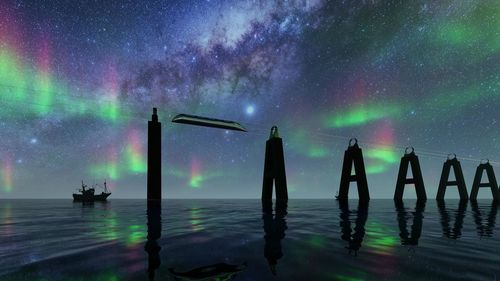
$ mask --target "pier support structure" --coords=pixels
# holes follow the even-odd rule
[[[161,134],[161,124],[162,123],[158,122],[157,109],[153,108],[152,120],[148,122],[148,156],[147,179],[147,200],[161,200]]]
[[[468,195],[464,178],[460,162],[457,158],[455,154],[451,154],[453,155],[449,155],[447,161],[443,165],[443,167],[439,185],[436,200],[444,200],[445,193],[448,186],[457,186],[459,192],[460,200],[468,200]],[[452,167],[455,175],[455,181],[449,181],[449,175]],[[451,159],[450,156],[454,156]]]
[[[362,201],[366,202],[370,200],[367,180],[364,162],[361,148],[359,148],[356,137],[349,141],[349,145],[344,155],[343,166],[342,171],[339,191],[338,198],[340,200],[347,200],[350,182],[356,182],[357,184],[358,194],[360,202]],[[355,174],[351,176],[351,171],[353,164]]]
[[[498,186],[495,174],[492,166],[489,162],[489,159],[481,162],[479,166],[477,167],[472,187],[470,196],[470,200],[476,201],[478,193],[480,187],[490,187],[493,199],[494,200],[500,200],[500,194],[498,190]],[[488,183],[481,183],[482,176],[484,171],[486,171],[488,179]]]
[[[288,198],[285,167],[282,138],[279,137],[277,125],[271,128],[270,138],[266,142],[264,169],[262,193],[262,201],[272,202],[273,184],[274,183],[276,190],[276,198],[277,202],[286,202]]]
[[[394,197],[394,201],[402,201],[405,185],[410,184],[414,184],[417,196],[417,200],[426,200],[427,198],[424,184],[420,166],[418,157],[415,153],[413,147],[407,147],[405,150],[405,155],[401,159],[400,165]],[[413,178],[406,178],[407,172],[410,164],[412,170]]]

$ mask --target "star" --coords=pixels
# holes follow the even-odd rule
[[[251,116],[253,115],[255,111],[255,107],[253,105],[249,105],[247,106],[246,107],[245,112],[247,116]]]

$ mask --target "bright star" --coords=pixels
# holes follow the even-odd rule
[[[252,105],[250,105],[246,107],[246,114],[251,116],[252,115],[254,114],[255,110],[254,106]]]
[[[30,141],[31,144],[35,144],[39,141],[35,138],[32,138]]]

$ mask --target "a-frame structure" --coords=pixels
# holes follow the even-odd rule
[[[394,197],[394,200],[398,201],[402,200],[404,191],[405,185],[410,184],[414,184],[418,201],[419,200],[426,200],[427,198],[424,184],[420,166],[418,157],[415,153],[413,147],[407,147],[405,150],[405,155],[401,159],[396,186]],[[413,178],[406,178],[408,170],[410,164],[413,174]]]
[[[361,148],[358,146],[357,139],[354,138],[349,141],[349,145],[344,155],[343,165],[341,177],[339,193],[337,199],[342,200],[347,200],[350,182],[356,182],[357,184],[359,200],[366,202],[370,200],[367,180],[364,162]],[[354,164],[355,175],[351,175],[351,170]]]
[[[478,194],[479,188],[484,187],[490,187],[493,199],[494,200],[500,200],[500,195],[498,190],[498,186],[495,174],[492,166],[487,159],[485,161],[481,161],[480,165],[477,167],[472,187],[470,196],[470,200],[477,200],[477,196]],[[481,183],[482,177],[484,171],[486,171],[488,179],[488,183]]]
[[[445,191],[448,186],[457,186],[459,192],[460,200],[468,200],[468,195],[466,185],[460,162],[453,153],[451,158],[449,154],[447,161],[443,165],[443,167],[439,185],[436,200],[444,200]],[[449,181],[449,175],[452,167],[455,175],[455,181]]]

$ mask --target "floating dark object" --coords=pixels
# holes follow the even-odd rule
[[[185,272],[176,272],[173,268],[169,268],[170,273],[178,280],[228,280],[238,273],[244,270],[247,266],[246,262],[240,265],[234,265],[223,263],[218,263],[211,265],[199,267]]]
[[[217,119],[185,114],[180,114],[175,116],[172,120],[172,122],[186,124],[218,128],[231,130],[242,131],[246,132],[247,130],[240,124],[236,122],[227,120]]]

